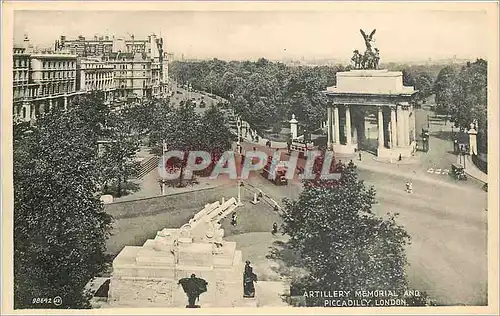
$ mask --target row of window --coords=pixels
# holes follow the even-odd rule
[[[29,67],[29,60],[27,59],[15,59],[14,62],[14,68],[25,68]]]
[[[14,81],[23,80],[21,81],[29,80],[29,72],[27,71],[14,71]]]
[[[135,76],[141,76],[139,75],[141,74],[136,71],[135,73],[130,71],[129,72],[123,71],[119,71],[121,72],[115,72],[115,75],[122,76],[132,77]],[[146,72],[142,72],[142,77],[150,77],[148,72],[148,75]]]
[[[129,65],[125,64],[127,65],[116,65],[115,63],[114,68],[117,69],[134,69],[132,64],[131,66],[130,64],[130,67],[128,67]],[[137,69],[150,69],[150,64],[142,64],[142,68],[134,68]]]
[[[73,72],[44,72],[42,77],[44,80],[47,79],[58,79],[73,78],[75,77],[75,73]]]
[[[132,80],[128,79],[130,80],[119,80],[118,83],[121,88],[130,87],[137,87],[141,84],[144,88],[147,84],[148,85],[151,83],[150,80]],[[125,85],[126,83],[126,87]]]
[[[39,97],[54,94],[74,92],[73,84],[61,83],[59,84],[55,84],[38,87],[28,88],[26,87],[14,88],[13,93],[14,98],[29,97]]]
[[[105,72],[107,73],[86,73],[85,76],[85,80],[96,79],[112,78],[113,77],[113,73],[109,72]]]
[[[108,64],[98,63],[100,64],[94,63],[83,63],[82,65],[82,69],[95,69],[108,68],[109,66]]]
[[[42,64],[43,68],[73,68],[76,66],[76,62],[72,61],[43,61]]]
[[[113,81],[108,79],[109,80],[94,82],[96,81],[85,81],[85,86],[88,88],[98,88],[96,89],[103,88],[109,88],[113,86]]]

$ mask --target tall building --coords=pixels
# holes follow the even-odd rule
[[[68,98],[78,94],[76,87],[76,66],[77,56],[68,54],[40,53],[33,51],[32,47],[29,43],[29,39],[26,36],[22,45],[15,45],[13,52],[13,114],[16,119],[25,121],[29,121],[35,118],[49,107],[56,106],[62,106],[66,107],[68,103]]]
[[[104,92],[104,97],[106,102],[111,102],[114,98],[114,92],[116,89],[114,77],[114,66],[105,61],[103,61],[98,58],[89,58],[85,59],[79,59],[77,62],[77,78],[76,82],[77,90],[88,92],[98,90]]]
[[[128,38],[103,36],[95,36],[91,40],[81,36],[75,39],[68,39],[63,35],[55,43],[55,47],[56,51],[66,51],[76,55],[81,58],[85,58],[98,57],[109,64],[114,70],[115,97],[120,98],[137,98],[160,97],[168,92],[168,55],[163,49],[163,39],[152,34],[145,39],[137,39],[134,35],[130,35]]]
[[[112,53],[106,61],[114,70],[114,80],[116,89],[115,96],[118,98],[147,98],[152,96],[152,60],[148,58],[145,53],[121,53]]]
[[[153,34],[144,39],[137,39],[133,36],[127,39],[104,36],[85,39],[82,35],[72,41],[63,36],[55,42],[55,51],[35,51],[26,35],[21,45],[15,45],[13,53],[13,113],[15,118],[19,120],[28,121],[35,119],[40,113],[53,106],[60,106],[66,108],[70,99],[74,96],[97,90],[104,92],[105,102],[109,103],[130,98],[139,98],[162,97],[168,93],[168,55],[163,49],[163,39]]]

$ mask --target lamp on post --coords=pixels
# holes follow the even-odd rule
[[[465,148],[463,148],[462,153],[463,158],[463,162],[464,170],[466,169],[466,159],[465,157],[466,153]]]
[[[240,139],[241,141],[241,128],[242,122],[240,117],[238,115],[237,120],[237,135],[238,139],[237,140],[237,155],[239,156],[240,160],[240,168],[242,165],[242,158],[241,151],[242,153]],[[242,183],[241,181],[240,176],[237,175],[238,179],[237,184],[237,205],[242,207],[243,203],[241,201],[241,189]]]
[[[166,153],[168,150],[166,142],[163,139],[162,146],[162,164],[163,172],[166,172],[166,163],[165,159]],[[162,189],[161,190],[162,195],[165,195],[165,183],[164,179],[161,179],[161,185]]]

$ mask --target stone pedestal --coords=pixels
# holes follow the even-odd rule
[[[291,135],[292,139],[296,139],[298,136],[298,121],[296,119],[294,114],[292,114],[292,119],[288,122],[290,123],[290,127]]]
[[[202,307],[235,307],[243,305],[243,264],[241,251],[236,249],[236,243],[222,241],[224,233],[217,222],[226,215],[234,211],[236,204],[236,199],[232,198],[222,204],[218,202],[207,205],[186,224],[179,229],[164,229],[158,232],[154,239],[147,240],[142,247],[125,247],[113,262],[113,271],[110,283],[108,302],[114,307],[177,307],[184,308],[188,303],[187,295],[178,283],[180,279],[189,277],[194,274],[208,282],[207,292],[201,294],[196,304]]]
[[[414,137],[409,137],[415,133],[412,100],[416,91],[411,87],[403,85],[402,72],[383,70],[352,70],[345,72],[337,72],[336,77],[337,86],[328,87],[323,93],[329,98],[328,113],[333,113],[333,119],[328,115],[329,132],[330,140],[334,143],[333,150],[340,154],[353,154],[355,148],[362,149],[353,144],[351,133],[351,125],[356,123],[351,121],[351,112],[354,107],[370,107],[376,110],[378,130],[378,137],[377,155],[384,158],[398,158],[401,153],[402,158],[412,156],[415,146]],[[346,145],[340,144],[338,135],[339,121],[344,121],[346,130]],[[345,116],[339,119],[338,107],[346,109]],[[335,133],[329,131],[335,129]]]
[[[349,144],[347,145],[334,143],[333,146],[333,148],[334,152],[343,155],[354,155],[357,149],[358,144]]]
[[[477,155],[477,133],[478,133],[474,125],[475,124],[471,124],[469,131],[467,132],[469,136],[469,154],[472,155]]]
[[[380,146],[377,150],[377,156],[382,158],[391,159],[394,161],[398,160],[400,153],[402,158],[407,158],[411,157],[414,152],[415,144],[416,146],[415,142],[413,142],[408,146],[401,147],[385,148],[380,148]]]

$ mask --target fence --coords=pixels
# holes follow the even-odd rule
[[[140,163],[142,164],[141,165],[139,173],[137,176],[137,179],[141,179],[142,178],[147,174],[153,170],[158,167],[159,159],[157,156],[152,156],[145,161]]]
[[[476,155],[472,155],[472,160],[475,165],[479,169],[483,172],[487,174],[487,161],[485,161],[478,156]]]

